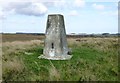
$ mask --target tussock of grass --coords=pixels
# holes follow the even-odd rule
[[[114,81],[118,80],[118,56],[118,49],[117,51],[118,46],[117,45],[118,43],[116,38],[103,38],[105,39],[99,38],[83,38],[79,40],[81,41],[76,41],[76,39],[68,39],[69,46],[72,50],[72,55],[74,56],[70,59],[72,60],[60,60],[56,61],[52,60],[38,59],[38,55],[39,57],[43,52],[43,45],[42,45],[38,42],[34,42],[35,44],[32,43],[32,48],[30,43],[27,47],[25,46],[27,49],[20,51],[16,51],[14,48],[15,52],[11,51],[12,55],[9,55],[9,53],[4,53],[3,62],[4,62],[3,67],[3,79],[6,80],[14,80],[36,81],[47,80],[51,81],[55,80],[60,81],[58,80],[65,81],[91,81],[89,80],[96,81]],[[10,47],[8,46],[6,47],[3,48],[9,50]],[[31,47],[28,49],[29,45]],[[11,75],[12,73],[12,77],[10,77]],[[4,59],[7,58],[7,60]],[[6,64],[10,63],[9,64],[9,65]],[[12,57],[13,59],[10,58]]]

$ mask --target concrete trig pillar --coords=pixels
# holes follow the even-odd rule
[[[42,58],[56,60],[62,60],[69,59],[73,56],[67,54],[69,54],[69,52],[67,43],[66,34],[64,22],[64,18],[63,15],[58,14],[54,14],[52,15],[48,15],[47,24],[45,38],[44,46],[43,55],[39,56],[39,58]]]

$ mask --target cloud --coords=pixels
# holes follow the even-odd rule
[[[6,19],[6,16],[0,7],[0,20]]]
[[[0,12],[0,20],[3,19],[5,19],[5,16],[1,10]]]
[[[109,15],[114,16],[118,16],[118,11],[107,11],[100,13],[103,15]]]
[[[106,7],[103,5],[93,4],[93,6],[92,4],[93,8],[100,10],[102,10]]]
[[[62,7],[66,6],[66,1],[64,0],[57,0],[55,1],[51,3],[53,3],[55,7]]]
[[[77,16],[78,14],[79,13],[75,10],[72,11],[68,14],[71,16]]]
[[[41,3],[28,3],[21,5],[17,5],[17,8],[15,5],[15,12],[19,14],[27,15],[40,16],[46,14],[47,10],[47,7],[45,6]]]
[[[85,1],[83,0],[75,0],[74,2],[74,6],[79,7],[84,7],[85,5]]]
[[[34,16],[40,16],[46,14],[48,9],[47,8],[43,3],[39,2],[37,2],[30,0],[31,1],[26,2],[28,1],[24,2],[26,1],[20,2],[22,1],[18,2],[20,1],[16,2],[17,1],[5,3],[3,1],[1,8],[2,6],[2,10],[5,12],[11,12],[11,11],[17,14],[27,15]]]

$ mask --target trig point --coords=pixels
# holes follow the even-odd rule
[[[57,14],[51,14],[53,15],[48,15],[47,24],[45,38],[44,46],[43,55],[42,55],[37,58],[41,58],[55,60],[64,60],[69,59],[73,56],[67,54],[69,54],[69,52],[67,43],[66,34],[64,22],[64,18],[63,15]]]

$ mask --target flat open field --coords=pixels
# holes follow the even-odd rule
[[[13,35],[8,34],[6,35],[2,35],[3,42],[2,43],[2,63],[3,65],[2,70],[3,68],[2,76],[4,81],[117,81],[118,79],[118,46],[119,48],[118,42],[118,38],[111,37],[107,38],[94,38],[90,37],[84,38],[67,38],[69,48],[71,48],[73,57],[69,60],[61,60],[63,61],[58,60],[56,61],[52,60],[38,59],[38,57],[42,54],[44,46],[44,36],[36,35],[25,35],[17,34],[19,35],[11,34]]]
[[[3,34],[2,37],[2,41],[5,42],[19,41],[24,41],[35,40],[39,40],[44,39],[44,36],[40,35],[36,35],[24,34]]]

